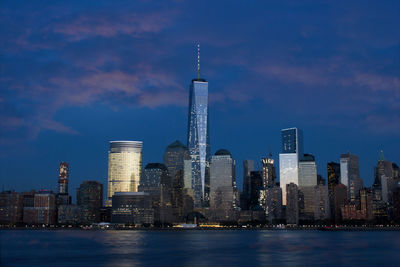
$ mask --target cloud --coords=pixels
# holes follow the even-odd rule
[[[157,33],[166,28],[170,25],[173,14],[172,12],[158,12],[142,13],[125,11],[115,12],[102,11],[98,13],[93,13],[83,14],[74,19],[68,19],[62,22],[57,22],[49,28],[55,33],[63,34],[68,36],[70,40],[77,41],[98,36],[106,38],[114,37],[119,34],[124,34],[136,37],[146,33]]]
[[[256,70],[262,74],[266,74],[270,76],[280,80],[284,82],[299,83],[307,85],[317,85],[326,84],[328,81],[327,77],[327,73],[321,70],[320,68],[308,67],[284,65],[267,65],[265,66],[261,66]]]
[[[390,76],[386,75],[379,75],[372,73],[364,73],[356,72],[354,75],[354,83],[363,86],[370,88],[373,91],[387,91],[393,93],[394,97],[400,98],[400,79],[397,77]]]

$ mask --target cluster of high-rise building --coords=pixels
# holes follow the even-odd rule
[[[386,160],[381,152],[374,174],[374,184],[369,188],[364,186],[359,174],[358,157],[350,153],[342,154],[339,162],[328,162],[327,167],[327,181],[318,174],[316,161],[314,155],[304,152],[302,131],[296,127],[281,130],[282,147],[279,156],[279,182],[277,178],[276,166],[272,154],[260,159],[261,169],[256,169],[254,160],[243,160],[243,189],[238,189],[236,182],[236,161],[227,149],[219,149],[211,156],[209,129],[209,119],[208,82],[200,76],[200,65],[198,61],[198,76],[191,81],[189,99],[187,146],[177,140],[165,148],[163,162],[154,162],[142,167],[142,155],[143,143],[139,141],[110,141],[108,156],[108,173],[107,196],[103,204],[103,185],[95,181],[84,181],[77,190],[77,203],[73,205],[68,191],[69,165],[65,162],[60,163],[58,179],[59,188],[57,193],[45,190],[20,193],[5,191],[0,194],[0,223],[5,224],[19,223],[52,225],[57,224],[89,224],[101,222],[109,222],[117,224],[162,226],[183,223],[207,222],[225,224],[286,224],[290,225],[307,224],[318,222],[339,224],[356,221],[365,223],[400,222],[400,181],[399,168],[396,164]]]
[[[103,185],[96,181],[84,181],[77,190],[77,204],[72,204],[71,197],[68,191],[69,173],[69,164],[65,162],[61,162],[59,166],[58,185],[58,192],[56,193],[51,190],[34,190],[27,192],[18,193],[13,191],[4,191],[0,193],[0,224],[15,224],[38,225],[71,225],[90,224],[102,221],[101,215],[103,204]]]

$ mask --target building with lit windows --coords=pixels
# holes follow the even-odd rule
[[[341,175],[340,182],[347,187],[348,193],[348,198],[350,202],[354,202],[359,199],[359,192],[362,187],[362,181],[359,176],[359,169],[358,156],[348,153],[346,154],[342,154],[340,158],[340,167]]]
[[[168,173],[172,180],[172,205],[174,220],[177,221],[183,221],[185,211],[184,207],[185,189],[184,170],[185,160],[191,163],[189,153],[187,147],[177,140],[168,146],[165,151],[163,159],[163,164],[168,168]],[[191,167],[189,172],[191,174]],[[191,183],[191,179],[189,178],[189,179]],[[191,190],[191,185],[189,187]]]
[[[210,155],[209,124],[209,112],[208,89],[208,82],[204,79],[200,78],[200,55],[198,54],[198,66],[197,70],[198,74],[197,78],[192,80],[190,87],[189,99],[188,134],[188,147],[191,160],[192,185],[194,196],[194,206],[197,207],[208,206],[209,198],[209,177],[207,177],[208,173],[208,162]],[[198,52],[200,48],[198,47]]]
[[[216,220],[225,221],[234,220],[234,214],[238,209],[238,201],[236,191],[235,162],[230,152],[224,149],[219,149],[211,159],[210,170],[210,208],[212,213],[212,217]]]
[[[100,222],[100,210],[103,205],[103,185],[96,181],[84,181],[77,190],[77,203],[81,210],[82,220],[83,223],[88,224]]]
[[[292,183],[298,185],[299,181],[299,161],[303,155],[303,138],[302,131],[297,128],[290,128],[281,130],[282,140],[282,151],[279,155],[280,184],[280,186],[282,189],[282,204],[286,206],[286,185]]]
[[[299,194],[298,187],[295,183],[291,183],[286,185],[286,191],[285,189],[287,202],[286,205],[286,223],[292,225],[297,225],[299,221]]]
[[[106,206],[111,206],[112,197],[115,192],[137,192],[140,181],[142,164],[142,141],[110,141],[110,148],[108,156],[108,189]]]
[[[112,200],[111,222],[114,223],[129,225],[150,225],[154,223],[154,213],[152,207],[152,198],[149,193],[139,192],[118,192],[113,195]]]
[[[276,175],[274,163],[274,158],[273,160],[271,153],[270,156],[267,158],[262,158],[261,162],[262,166],[263,186],[263,187],[267,188],[266,187],[274,186],[275,184]]]
[[[154,221],[158,223],[171,223],[173,219],[172,216],[172,204],[171,200],[172,194],[172,183],[171,178],[168,174],[167,168],[164,164],[160,163],[148,163],[144,169],[144,171],[140,181],[139,191],[142,192],[149,193],[152,199],[152,206],[154,210]]]

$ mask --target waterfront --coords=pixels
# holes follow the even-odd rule
[[[179,266],[230,265],[238,266],[247,265],[251,266],[266,265],[303,266],[307,265],[352,266],[370,265],[395,266],[399,258],[398,253],[400,249],[400,231],[324,231],[312,230],[306,231],[284,230],[278,231],[264,230],[206,231],[198,230],[176,231],[128,231],[40,230],[0,230],[1,266],[135,266],[139,265],[154,266],[164,265]]]

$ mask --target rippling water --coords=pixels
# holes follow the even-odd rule
[[[388,266],[400,266],[400,232],[391,231],[351,232],[292,231],[282,230],[270,231],[266,230],[204,231],[199,230],[177,231],[93,231],[71,230],[40,231],[20,230],[1,230],[0,235],[0,266],[134,266],[138,265],[155,266],[165,265],[182,266],[229,265],[240,266],[275,265],[298,266],[320,265],[337,266],[369,266],[373,265]]]

